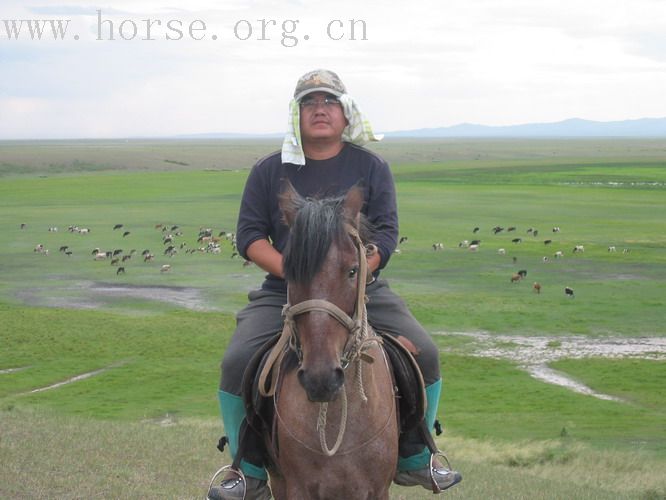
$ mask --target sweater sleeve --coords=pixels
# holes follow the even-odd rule
[[[241,201],[238,218],[236,239],[238,252],[243,258],[248,259],[247,252],[248,247],[255,241],[269,238],[270,230],[269,225],[271,221],[269,203],[267,175],[267,169],[261,169],[261,163],[257,163],[251,170],[245,185]]]
[[[388,164],[382,160],[371,175],[368,205],[367,210],[367,216],[375,231],[374,237],[381,259],[379,269],[384,269],[397,245],[399,230],[396,196],[394,181]]]

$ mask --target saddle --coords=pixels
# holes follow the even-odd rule
[[[242,383],[242,395],[246,411],[246,417],[240,429],[239,448],[232,467],[238,467],[241,458],[248,458],[247,453],[254,456],[253,464],[259,457],[267,466],[276,467],[278,451],[275,435],[275,424],[273,398],[261,396],[259,392],[259,376],[266,361],[280,338],[280,334],[276,334],[255,353],[245,370]],[[377,332],[383,341],[382,345],[386,353],[392,373],[401,433],[424,427],[426,404],[425,386],[421,372],[412,354],[396,337],[384,332]],[[288,371],[297,367],[297,358],[290,350],[285,356],[282,370]],[[267,385],[272,381],[266,380]],[[265,448],[259,451],[258,447]]]

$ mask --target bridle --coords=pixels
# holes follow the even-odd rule
[[[342,369],[346,370],[353,362],[356,368],[355,384],[361,400],[367,401],[363,385],[361,361],[372,363],[375,359],[365,352],[372,344],[381,344],[381,338],[370,333],[367,320],[366,297],[366,285],[373,278],[367,266],[367,255],[378,250],[374,245],[364,245],[357,229],[347,223],[346,229],[356,248],[359,261],[359,271],[357,275],[357,293],[355,310],[351,317],[332,302],[321,299],[309,299],[293,305],[288,302],[283,308],[284,326],[281,336],[268,357],[259,377],[259,391],[262,396],[273,397],[276,408],[276,417],[281,420],[277,407],[275,394],[280,377],[280,367],[288,348],[295,352],[300,365],[302,361],[302,353],[295,318],[307,312],[323,312],[334,318],[349,331],[349,336],[340,358]],[[341,393],[342,414],[336,441],[333,447],[329,449],[326,439],[326,427],[328,406],[326,402],[319,403],[319,415],[317,422],[321,451],[325,456],[333,456],[339,451],[346,430],[347,416],[347,395],[344,384]],[[386,422],[377,435],[390,423],[393,413],[388,414]],[[292,437],[308,448],[308,446],[292,434]],[[266,388],[266,381],[270,377],[270,387]],[[285,424],[285,429],[291,434],[289,428]]]
[[[350,335],[346,343],[341,356],[341,365],[344,370],[355,360],[360,359],[371,361],[365,352],[368,344],[368,329],[366,304],[366,282],[373,277],[369,272],[367,262],[367,253],[377,249],[372,245],[365,246],[356,228],[347,224],[346,229],[356,248],[359,260],[359,271],[357,275],[357,293],[355,310],[351,317],[336,305],[324,299],[311,299],[292,305],[288,302],[283,309],[284,327],[280,338],[271,352],[261,372],[259,380],[259,391],[262,396],[274,396],[277,385],[280,364],[287,350],[287,346],[296,353],[300,364],[302,360],[302,354],[295,317],[310,312],[324,312],[334,318],[348,330]],[[270,387],[266,387],[266,382],[270,375]]]

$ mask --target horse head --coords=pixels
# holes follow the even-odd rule
[[[317,199],[302,198],[289,183],[280,198],[280,207],[285,222],[290,228],[290,237],[284,252],[284,271],[288,286],[288,304],[285,321],[292,325],[292,343],[299,357],[298,379],[311,402],[334,401],[344,383],[346,366],[350,360],[345,359],[347,347],[360,324],[358,306],[363,300],[358,293],[364,294],[366,276],[360,276],[365,269],[365,254],[358,231],[365,232],[365,226],[362,222],[361,211],[364,201],[362,189],[354,187],[341,197]]]

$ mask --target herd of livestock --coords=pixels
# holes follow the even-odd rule
[[[232,259],[238,257],[235,232],[215,231],[210,228],[199,228],[195,244],[191,246],[186,242],[182,231],[179,226],[159,223],[153,227],[159,232],[161,245],[158,250],[145,248],[140,252],[134,248],[127,250],[120,248],[106,249],[98,247],[89,249],[93,260],[109,262],[115,269],[115,274],[125,274],[127,262],[139,260],[144,263],[154,262],[156,255],[172,258],[179,253],[195,254],[193,253],[222,254],[224,244],[229,247],[228,253]],[[477,236],[481,229],[474,226],[472,233],[476,239],[460,241],[456,247],[473,252],[479,251],[482,242]],[[512,233],[511,244],[516,245],[523,243],[523,237],[517,236],[517,228],[513,226],[506,227],[496,226],[490,229],[494,236],[504,232]],[[117,232],[120,238],[131,240],[132,232],[119,223],[113,226],[112,231]],[[74,233],[85,236],[93,234],[90,228],[71,225],[66,229],[70,233]],[[511,275],[509,283],[519,283],[527,277],[527,270],[521,269]],[[562,249],[541,257],[542,262],[547,263],[551,258],[560,259],[566,255]],[[545,248],[553,246],[555,234],[560,232],[560,227],[556,226],[551,229],[554,236],[542,240]],[[40,243],[34,247],[34,252],[49,256],[49,249]],[[529,227],[525,233],[531,240],[539,236],[539,229]],[[407,236],[402,236],[395,252],[398,254],[402,252],[402,248],[409,240]],[[73,253],[69,245],[60,245],[59,252],[70,257]],[[586,252],[583,244],[577,244],[571,249],[571,253],[578,254]],[[440,242],[432,243],[432,250],[437,251],[444,250],[445,246]],[[171,264],[162,264],[158,269],[163,273],[171,271]],[[574,290],[568,286],[563,289],[566,296],[575,297]],[[535,293],[540,294],[542,287],[540,283],[534,282],[532,288]],[[503,256],[507,254],[506,248],[498,248],[497,253]],[[58,227],[49,227],[48,232],[58,233]],[[608,246],[608,252],[616,252],[616,246]],[[628,254],[630,249],[624,248],[622,253]],[[244,267],[251,263],[242,259]],[[513,263],[517,264],[517,257],[513,256]],[[21,229],[26,229],[26,224],[21,224]]]
[[[156,255],[165,256],[171,258],[181,252],[188,254],[200,253],[217,254],[222,254],[222,243],[228,243],[230,256],[234,258],[238,257],[235,233],[223,231],[215,231],[210,228],[199,228],[195,246],[190,247],[184,238],[183,233],[178,225],[170,225],[159,223],[154,226],[160,235],[161,247],[157,250],[145,248],[140,252],[135,248],[127,250],[122,248],[114,248],[110,249],[98,247],[90,249],[91,258],[96,261],[108,261],[114,268],[116,274],[125,274],[127,262],[139,260],[144,263],[154,262]],[[86,236],[93,234],[90,228],[71,225],[67,228],[67,232]],[[112,230],[124,239],[131,236],[131,231],[125,229],[123,224],[114,224]],[[40,243],[34,247],[34,252],[49,256],[50,250]],[[60,245],[59,252],[67,256],[73,255],[73,251],[69,245]],[[162,264],[159,269],[162,273],[171,271],[171,264]],[[51,233],[58,233],[58,228],[54,226],[47,229]],[[27,224],[21,224],[21,229],[27,229]],[[246,260],[243,265],[248,265]]]

